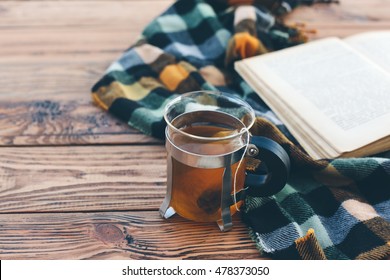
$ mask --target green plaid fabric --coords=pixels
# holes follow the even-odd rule
[[[288,153],[292,161],[292,169],[289,181],[285,188],[274,196],[265,198],[247,198],[243,218],[250,228],[250,233],[261,251],[276,258],[287,259],[380,259],[390,255],[390,160],[382,157],[338,159],[314,161],[297,146],[280,133],[275,126],[265,120],[258,120],[252,132],[257,135],[267,136],[281,144]]]
[[[263,198],[247,198],[241,213],[244,221],[248,226],[250,234],[262,254],[281,259],[380,259],[390,255],[390,160],[385,157],[325,160],[315,161],[308,157],[284,126],[267,106],[232,68],[235,60],[291,46],[305,41],[305,31],[297,27],[286,26],[279,20],[279,16],[289,11],[302,2],[309,3],[314,1],[281,1],[273,0],[243,1],[223,1],[180,0],[175,3],[147,26],[137,42],[124,52],[122,56],[109,67],[104,75],[92,88],[93,99],[101,107],[146,134],[160,138],[164,137],[165,123],[162,116],[165,104],[181,93],[198,90],[216,90],[245,99],[255,110],[258,118],[252,130],[253,135],[266,136],[280,143],[289,154],[292,162],[291,177],[286,187],[275,196]]]

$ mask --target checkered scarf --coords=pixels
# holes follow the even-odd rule
[[[272,0],[221,0],[217,1],[183,0],[177,2],[147,26],[137,42],[124,52],[118,60],[112,63],[104,75],[92,88],[93,100],[101,107],[146,134],[160,138],[164,137],[165,123],[163,119],[163,110],[166,103],[182,93],[199,90],[216,90],[241,97],[251,104],[256,112],[257,120],[251,132],[255,135],[265,136],[276,141],[284,147],[292,161],[291,178],[284,189],[273,197],[256,198],[248,197],[242,211],[242,216],[249,229],[250,234],[262,254],[280,259],[380,259],[390,255],[390,160],[384,157],[324,160],[314,161],[307,155],[269,108],[233,69],[233,61],[302,43],[306,40],[305,32],[311,32],[299,26],[286,26],[280,20],[280,16],[300,4],[314,1]]]

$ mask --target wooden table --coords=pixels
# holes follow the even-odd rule
[[[0,259],[246,259],[260,258],[257,251],[238,215],[234,219],[234,230],[222,234],[215,224],[202,224],[186,221],[178,216],[164,221],[157,210],[165,194],[166,169],[164,145],[157,140],[143,135],[95,107],[91,102],[90,89],[102,74],[106,67],[132,43],[145,25],[173,2],[168,0],[126,1],[6,1],[0,2],[0,211]],[[287,18],[288,23],[299,19],[319,31],[313,38],[334,35],[342,37],[364,31],[379,29],[390,29],[390,0],[341,0],[341,5],[318,5],[300,8]]]

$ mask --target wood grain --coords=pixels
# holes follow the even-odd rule
[[[247,229],[239,220],[239,216],[235,214],[233,231],[221,233],[215,223],[194,223],[175,216],[168,220],[163,220],[156,211],[151,212],[121,212],[87,213],[30,214],[29,215],[5,214],[0,215],[0,259],[4,260],[9,259],[250,259],[261,258],[248,234]]]
[[[46,147],[0,148],[0,213],[23,212],[59,212],[133,210],[157,210],[162,202],[166,188],[166,155],[164,146],[98,146],[76,147]]]
[[[21,56],[17,59],[5,58],[0,65],[0,84],[2,84],[0,96],[0,145],[52,145],[102,143],[123,143],[158,142],[157,140],[147,137],[130,128],[127,124],[116,119],[93,104],[90,95],[90,88],[100,74],[96,69],[102,69],[106,67],[107,56],[102,55],[88,58],[82,56],[74,57],[67,55],[49,55],[42,58]]]
[[[112,144],[151,143],[160,144],[161,140],[146,136],[131,128],[125,123],[115,118],[106,112],[98,108],[86,96],[77,101],[77,99],[71,100],[61,99],[57,97],[33,100],[22,100],[18,101],[18,98],[12,98],[11,101],[2,101],[0,107],[0,145],[6,146],[43,145],[64,145],[68,144],[87,145],[92,143],[97,144]]]
[[[152,1],[100,1],[96,2],[82,1],[56,1],[0,2],[0,36],[2,40],[0,47],[0,56],[19,54],[44,55],[50,53],[79,53],[110,52],[118,55],[136,41],[144,27],[155,17],[168,7],[174,1]]]
[[[308,29],[314,29],[318,32],[310,38],[314,39],[332,36],[337,36],[342,38],[359,33],[369,31],[390,29],[390,0],[341,0],[339,4],[318,4],[311,6],[304,6],[300,7],[285,17],[285,23],[290,24],[297,22],[305,23]]]

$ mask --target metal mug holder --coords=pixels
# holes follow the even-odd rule
[[[221,219],[217,223],[221,231],[227,231],[231,229],[233,225],[230,207],[238,201],[245,199],[247,195],[260,197],[263,196],[269,196],[278,192],[282,189],[287,181],[290,167],[290,161],[288,156],[284,149],[277,143],[265,137],[252,137],[247,149],[245,146],[231,153],[222,155],[208,156],[186,153],[175,145],[169,137],[167,127],[166,132],[167,168],[167,192],[159,211],[162,217],[167,219],[176,213],[174,209],[170,204],[172,196],[172,164],[173,158],[189,166],[201,168],[224,168],[222,181],[221,204]],[[247,171],[243,189],[235,193],[231,194],[232,174],[231,166],[241,160],[246,150],[246,156],[258,159],[266,164],[267,174],[259,174],[255,171]]]
[[[162,217],[168,218],[175,214],[175,210],[172,206],[173,170],[173,159],[187,166],[206,169],[223,168],[219,207],[222,214],[217,222],[222,232],[232,228],[232,217],[230,207],[247,196],[268,196],[279,192],[285,185],[288,177],[290,165],[289,157],[283,148],[275,142],[265,137],[251,136],[249,130],[255,120],[255,113],[249,104],[233,96],[219,92],[199,91],[180,95],[168,103],[165,109],[164,118],[167,123],[166,134],[167,166],[167,192],[159,211]],[[180,139],[195,144],[223,141],[240,141],[236,148],[233,144],[232,149],[223,154],[204,154],[190,151],[180,148]],[[238,130],[238,134],[221,136],[205,137],[190,134],[180,129],[195,124],[215,124]],[[232,166],[242,160],[244,156],[256,158],[260,163],[259,167],[252,171],[246,170],[243,188],[236,192],[235,180],[233,183],[234,189],[232,194],[232,181],[233,175]],[[237,173],[239,168],[239,163],[236,168]]]

